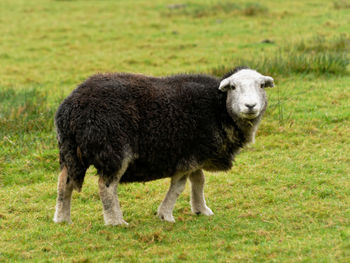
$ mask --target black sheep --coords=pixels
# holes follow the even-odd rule
[[[273,79],[248,68],[239,67],[224,76],[222,80],[208,75],[181,75],[159,78],[135,74],[116,73],[112,74],[98,74],[91,77],[76,88],[63,102],[58,108],[55,119],[60,155],[61,172],[58,182],[58,195],[54,222],[70,221],[70,202],[73,189],[81,190],[86,171],[91,164],[98,169],[100,194],[104,209],[104,223],[114,225],[127,224],[123,219],[116,192],[118,183],[141,182],[171,177],[171,186],[158,211],[159,218],[173,222],[172,210],[178,196],[183,190],[188,177],[192,185],[191,203],[193,212],[212,216],[212,211],[206,206],[204,196],[204,176],[202,170],[215,171],[225,171],[231,168],[234,157],[245,144],[254,140],[255,132],[267,105],[264,87],[273,87]]]

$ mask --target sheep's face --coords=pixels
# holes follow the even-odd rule
[[[266,96],[264,88],[267,87],[273,87],[274,83],[273,78],[268,76],[264,76],[257,72],[253,70],[249,69],[243,69],[233,74],[229,77],[222,80],[219,87],[220,90],[227,92],[227,109],[230,115],[237,117],[241,119],[247,119],[252,120],[257,118],[265,111],[267,104]]]

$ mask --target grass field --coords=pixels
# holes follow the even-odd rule
[[[0,0],[0,262],[264,262],[350,262],[350,15],[350,2],[346,0],[328,1],[310,0],[304,1],[280,0],[252,1],[186,1],[182,0],[171,2],[156,0],[123,1],[43,0]],[[137,72],[158,76],[186,72],[200,72],[219,75],[239,64],[246,64],[274,77],[277,85],[268,91],[269,107],[258,132],[255,144],[245,149],[236,159],[234,167],[229,173],[207,173],[206,198],[215,215],[210,217],[191,215],[188,185],[175,206],[174,215],[176,223],[172,224],[159,221],[155,213],[168,188],[169,179],[142,184],[126,184],[118,189],[125,220],[129,222],[129,227],[104,227],[94,168],[89,169],[82,192],[73,194],[71,225],[53,223],[59,165],[53,118],[57,106],[79,83],[93,73],[118,71]]]

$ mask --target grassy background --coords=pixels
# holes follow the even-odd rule
[[[286,1],[270,0],[257,2],[235,1],[178,1],[171,3],[157,0],[147,1],[1,0],[0,6],[0,262],[30,261],[35,262],[101,262],[105,261],[126,262],[258,262],[262,261],[283,262],[350,262],[350,76],[349,72],[350,30],[350,2],[346,0],[330,1]],[[211,218],[190,214],[188,186],[177,202],[174,212],[176,224],[160,222],[154,214],[168,187],[168,179],[142,184],[128,184],[120,187],[119,194],[125,217],[130,224],[128,228],[104,227],[94,168],[88,171],[82,193],[73,195],[72,210],[73,225],[57,224],[52,223],[56,194],[56,182],[59,171],[58,154],[52,117],[60,101],[80,82],[95,72],[116,71],[139,72],[152,75],[167,75],[182,72],[201,72],[218,75],[239,64],[246,64],[274,77],[277,87],[268,91],[270,106],[259,130],[256,143],[243,151],[237,158],[234,168],[228,173],[207,173],[206,195],[208,204],[216,214]]]

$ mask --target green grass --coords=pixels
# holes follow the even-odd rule
[[[349,31],[348,1],[286,1],[268,0],[263,2],[229,1],[181,1],[171,3],[159,0],[151,1],[46,1],[2,0],[0,4],[0,202],[0,262],[266,262],[350,262],[350,116]],[[189,185],[180,197],[174,209],[175,225],[158,221],[155,213],[168,188],[169,180],[161,180],[144,184],[127,184],[118,188],[125,219],[131,224],[127,227],[104,227],[94,168],[89,169],[82,192],[73,194],[72,209],[72,225],[52,223],[56,196],[56,182],[59,171],[58,152],[53,122],[54,111],[62,100],[80,82],[95,72],[116,71],[140,72],[157,76],[182,72],[201,72],[219,75],[239,64],[246,64],[274,77],[277,85],[274,89],[268,89],[269,107],[257,135],[257,142],[243,151],[237,158],[233,169],[226,173],[206,173],[207,180],[206,191],[207,202],[216,215],[209,218],[190,214]]]

